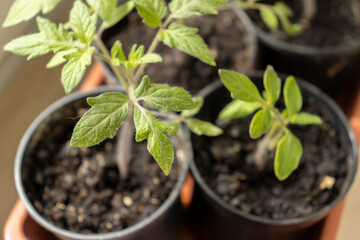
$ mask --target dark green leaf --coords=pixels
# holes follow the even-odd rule
[[[292,132],[287,132],[278,143],[275,156],[275,161],[274,165],[276,177],[280,180],[284,180],[298,167],[299,163],[302,153],[302,146],[298,138],[291,133]]]
[[[197,16],[203,14],[217,14],[216,6],[217,7],[218,7],[224,4],[228,0],[174,0],[169,3],[169,8],[172,13],[173,18],[187,18],[193,16]]]
[[[221,119],[231,119],[240,118],[249,115],[253,113],[260,108],[261,108],[261,104],[258,102],[246,102],[241,100],[235,99],[237,100],[234,100],[223,108],[219,115],[220,120]]]
[[[322,124],[322,120],[319,116],[312,114],[304,112],[301,112],[291,116],[290,121],[291,124],[305,125],[312,124]]]
[[[217,136],[221,134],[222,134],[223,131],[220,128],[209,122],[198,120],[200,119],[190,118],[192,119],[187,119],[186,122],[189,127],[190,130],[194,133],[201,136],[201,135],[210,136]]]
[[[290,117],[295,114],[299,112],[302,106],[302,97],[300,89],[294,77],[293,76],[289,76],[286,80],[284,87],[284,99],[287,111]]]
[[[151,27],[156,28],[160,26],[161,22],[162,19],[166,16],[167,10],[164,0],[134,0],[135,6],[140,16],[143,18],[143,22]]]
[[[277,75],[272,66],[268,66],[265,72],[264,77],[264,86],[271,104],[274,105],[275,102],[279,99],[281,92],[281,80]]]
[[[129,107],[128,103],[129,99],[126,95],[116,92],[110,92],[99,95],[101,96],[88,98],[88,103],[93,107],[85,113],[76,125],[70,143],[73,146],[82,147],[86,147],[94,145],[102,141],[107,138],[113,138],[117,130],[123,123],[127,117],[129,112]]]
[[[268,109],[261,109],[255,114],[251,122],[250,127],[250,137],[256,139],[260,137],[268,131],[272,123],[272,117]]]
[[[231,93],[233,98],[245,101],[251,102],[255,102],[261,100],[261,97],[257,88],[248,77],[244,75],[234,71],[226,70],[219,70],[219,74],[222,81],[225,86]]]
[[[211,53],[209,49],[202,38],[198,34],[197,36],[198,29],[189,27],[175,23],[172,23],[167,29],[159,32],[159,38],[162,42],[171,47],[175,47],[184,52],[199,59],[204,62],[210,65],[215,66],[215,62],[214,61]]]

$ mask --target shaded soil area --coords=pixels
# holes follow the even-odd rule
[[[272,35],[277,38],[285,40],[292,43],[300,45],[321,47],[328,46],[334,46],[360,39],[360,0],[331,0],[323,1],[319,0],[315,1],[317,5],[317,13],[311,21],[310,25],[300,34],[294,37],[290,37],[282,31],[272,32]],[[303,8],[302,0],[287,0],[286,3],[294,12],[294,16],[290,18],[292,23],[298,23],[302,22]],[[258,13],[250,10],[250,17],[254,19],[256,24],[265,31],[269,31],[260,18]],[[264,3],[274,3],[278,0],[265,0]]]
[[[153,82],[167,83],[183,87],[194,94],[209,83],[218,79],[218,68],[225,68],[240,71],[245,71],[250,67],[252,55],[255,47],[250,38],[244,26],[234,12],[230,11],[225,11],[216,16],[204,16],[188,19],[183,23],[189,26],[199,28],[199,35],[202,36],[209,47],[217,64],[217,67],[213,67],[202,62],[174,48],[170,48],[160,43],[156,50],[163,58],[163,63],[150,64],[145,71]],[[120,40],[124,47],[124,51],[128,53],[133,43],[142,44],[147,49],[156,33],[156,30],[142,23],[141,19],[136,12],[132,12],[127,19],[108,31],[104,33],[104,40],[109,49],[116,40]],[[114,36],[114,32],[120,32]]]
[[[192,136],[196,164],[202,177],[212,190],[224,201],[234,207],[250,214],[272,219],[281,219],[301,217],[314,213],[335,199],[342,189],[347,175],[347,169],[348,157],[344,143],[339,140],[339,134],[330,124],[331,119],[329,113],[317,105],[314,99],[310,98],[302,110],[322,116],[324,123],[320,126],[291,126],[291,130],[300,140],[303,146],[303,154],[301,158],[299,168],[286,180],[280,181],[275,177],[273,163],[274,151],[267,152],[264,171],[255,166],[251,153],[255,152],[257,141],[250,138],[249,131],[251,116],[236,120],[222,120],[217,122],[224,130],[224,134],[217,137],[204,137]],[[223,92],[215,94],[205,107],[209,113],[202,112],[202,117],[213,121],[224,104],[219,103],[219,99],[229,99],[230,97]],[[329,177],[335,180],[335,184],[328,189],[321,186]]]
[[[115,140],[107,140],[97,146],[88,148],[73,148],[69,146],[69,140],[74,126],[78,119],[84,112],[88,105],[84,102],[76,104],[76,108],[67,108],[56,114],[46,127],[44,124],[35,136],[30,145],[33,151],[26,156],[23,171],[23,180],[26,191],[31,202],[42,216],[59,227],[80,233],[101,233],[110,232],[126,228],[142,220],[154,212],[168,197],[174,188],[180,170],[175,159],[171,173],[166,177],[155,161],[146,150],[146,143],[138,143],[133,145],[129,176],[124,182],[120,180],[117,166],[115,162]],[[39,138],[39,142],[34,141]]]

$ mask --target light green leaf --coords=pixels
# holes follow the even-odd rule
[[[251,122],[250,127],[250,134],[251,138],[256,139],[260,137],[269,130],[270,127],[272,123],[272,117],[268,109],[261,109],[255,114]]]
[[[51,68],[56,67],[66,62],[65,56],[75,52],[78,50],[74,49],[69,49],[71,50],[61,51],[59,52],[53,55],[53,56],[48,63],[47,62],[46,68]]]
[[[304,112],[301,112],[291,116],[290,121],[291,124],[305,125],[314,124],[322,124],[322,120],[319,116],[312,114]]]
[[[84,74],[87,66],[91,65],[92,53],[94,52],[94,48],[90,48],[87,50],[79,50],[76,52],[69,55],[65,56],[68,60],[67,64],[63,67],[61,76],[61,80],[66,93],[70,93],[80,82],[81,81]]]
[[[286,107],[287,110],[290,117],[295,114],[299,112],[302,106],[302,97],[300,89],[294,77],[290,76],[286,79],[284,87],[284,99]]]
[[[150,81],[148,76],[146,74],[142,79],[142,80],[137,88],[135,89],[134,94],[136,98],[138,98],[143,95],[144,92],[148,89],[150,85]]]
[[[202,106],[204,101],[202,97],[194,97],[193,100],[193,108],[190,108],[192,109],[182,111],[181,115],[182,117],[186,117],[195,116],[200,110]]]
[[[70,12],[70,26],[73,31],[74,36],[80,40],[82,42],[88,45],[92,42],[93,37],[95,33],[96,27],[97,17],[96,13],[91,15],[88,7],[83,3],[79,0],[76,0],[73,7]]]
[[[140,58],[138,62],[141,63],[153,63],[162,62],[162,58],[159,54],[155,53],[148,53],[150,54],[146,54]]]
[[[135,6],[133,1],[129,1],[122,4],[115,8],[111,14],[111,17],[109,16],[108,20],[103,22],[101,26],[105,29],[110,27],[114,25],[121,20],[131,12]]]
[[[223,131],[220,128],[209,122],[204,121],[194,118],[190,118],[192,119],[188,119],[185,121],[189,127],[190,130],[194,133],[200,136],[202,135],[209,136],[217,136],[221,134],[222,134]]]
[[[117,58],[118,60],[119,58],[120,63],[124,65],[126,62],[127,61],[123,50],[121,42],[118,39],[114,44],[112,48],[111,49],[111,54],[113,59]]]
[[[107,21],[111,19],[114,11],[116,7],[116,0],[86,0],[89,5],[94,9],[103,21]]]
[[[88,102],[92,107],[82,117],[75,126],[70,143],[71,146],[80,147],[88,147],[97,144],[107,138],[113,138],[118,128],[123,124],[129,113],[128,96],[118,92],[108,92],[95,97],[88,98]]]
[[[135,4],[135,8],[136,8],[139,14],[143,19],[143,22],[151,27],[156,28],[160,26],[161,22],[162,19],[166,16],[167,10],[164,0],[133,0]]]
[[[293,24],[289,21],[288,17],[283,13],[281,11],[278,15],[279,19],[280,19],[281,25],[285,32],[290,36],[295,36],[299,34],[301,32],[302,28],[300,24]]]
[[[223,108],[219,115],[220,120],[221,119],[230,119],[241,118],[248,115],[252,114],[262,106],[259,102],[247,102],[240,100],[236,99],[231,102]]]
[[[179,87],[171,87],[166,84],[150,84],[149,86],[143,93],[140,97],[140,99],[144,100],[147,104],[154,108],[161,109],[167,111],[171,110],[180,111],[190,109],[193,107],[193,102],[191,97],[189,93],[185,90]]]
[[[158,36],[160,41],[171,47],[175,47],[184,52],[199,59],[204,62],[215,67],[215,63],[209,49],[202,38],[198,34],[197,36],[198,29],[189,27],[175,23],[172,23],[168,28],[168,29],[160,31]]]
[[[268,97],[271,104],[274,105],[277,100],[279,99],[281,92],[281,80],[277,75],[272,66],[268,66],[264,74],[264,85],[265,89],[268,94]]]
[[[147,148],[150,153],[156,161],[162,170],[167,176],[170,172],[174,158],[174,151],[170,140],[165,133],[164,133],[160,131],[155,131],[157,132],[151,132],[149,137],[148,139]]]
[[[267,27],[268,27],[272,30],[277,30],[278,28],[278,20],[275,14],[272,10],[265,8],[264,9],[260,9],[260,16],[262,20],[263,20]]]
[[[46,14],[53,10],[58,4],[61,0],[15,0],[11,7],[5,20],[3,24],[3,27],[8,27],[19,23],[28,20],[36,15],[40,12],[42,11],[43,14]]]
[[[174,0],[169,3],[169,8],[172,13],[173,18],[187,18],[192,16],[196,16],[204,14],[216,14],[218,13],[216,9],[216,7],[218,7],[224,4],[228,0]]]
[[[179,120],[175,120],[175,121],[171,123],[171,127],[172,127],[171,131],[168,132],[168,135],[171,136],[175,136],[178,131],[178,130],[180,126],[180,122]]]
[[[276,9],[281,12],[288,17],[292,17],[294,14],[292,9],[285,3],[281,1],[277,2],[272,6]]]
[[[222,81],[225,86],[231,93],[233,98],[245,101],[252,102],[256,102],[262,99],[259,92],[257,88],[248,77],[244,75],[234,71],[228,70],[219,70],[219,74]]]
[[[276,149],[274,166],[275,172],[276,177],[280,180],[284,180],[298,167],[301,156],[303,151],[302,146],[298,138],[291,133],[292,132],[287,132],[281,139],[278,144]]]

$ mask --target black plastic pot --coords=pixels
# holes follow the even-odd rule
[[[299,45],[287,42],[276,38],[268,32],[255,25],[256,33],[261,43],[260,48],[262,59],[259,60],[259,66],[261,70],[269,64],[279,71],[289,74],[293,74],[302,78],[312,83],[334,98],[347,83],[351,83],[355,85],[356,81],[353,77],[358,71],[357,67],[359,63],[360,43],[360,39],[353,40],[336,46],[324,46],[320,47]]]
[[[249,46],[247,50],[249,57],[244,60],[244,64],[240,66],[231,66],[241,72],[248,72],[256,68],[257,62],[257,51],[258,53],[257,38],[255,33],[255,29],[251,21],[247,15],[241,8],[232,10],[238,18],[241,24],[239,24],[241,29],[244,28],[247,35],[248,35],[247,44]],[[114,40],[118,33],[124,30],[129,22],[129,18],[126,18],[114,26],[104,32],[102,39],[105,44],[109,43]],[[117,83],[116,78],[108,64],[101,60],[99,61],[103,67],[106,79],[110,83],[115,84]],[[184,56],[179,56],[178,50],[174,50],[174,53],[171,53],[172,57],[183,58],[186,56],[190,60],[186,60],[181,65],[177,66],[178,70],[181,71],[181,68],[186,68],[190,65],[196,64],[192,57],[188,56],[184,53],[180,53],[184,55]],[[168,83],[182,86],[180,79],[169,79],[169,77],[166,79],[158,79],[155,81],[160,81]],[[118,39],[125,44],[130,44],[124,39]],[[139,39],[137,44],[142,44],[143,39]],[[216,74],[213,74],[217,76],[217,71],[214,67],[213,71]],[[239,39],[233,39],[234,42],[239,42]],[[212,79],[208,79],[209,82],[215,80],[216,78]],[[160,48],[164,46],[158,46],[157,50],[158,52]],[[199,90],[207,85],[205,84],[199,88]],[[148,66],[150,69],[154,64]],[[234,49],[234,54],[236,54],[236,49]],[[165,65],[166,67],[166,63],[159,63]],[[210,71],[207,68],[206,71]],[[150,74],[150,78],[152,77]]]
[[[349,125],[346,117],[332,100],[317,88],[307,82],[297,79],[305,99],[310,96],[313,97],[318,104],[329,111],[332,117],[330,121],[331,125],[339,132],[340,139],[344,144],[349,157],[347,169],[347,175],[339,195],[327,205],[316,212],[306,216],[289,219],[276,220],[253,215],[240,210],[226,203],[217,194],[203,179],[195,161],[191,161],[190,166],[191,170],[196,182],[194,198],[192,209],[191,218],[194,224],[200,221],[204,221],[205,226],[197,232],[199,235],[198,239],[248,239],[252,240],[277,239],[287,240],[306,239],[319,239],[319,236],[323,222],[322,221],[332,208],[334,208],[344,197],[353,182],[357,167],[358,151],[355,137]],[[230,95],[225,87],[219,81],[205,88],[200,94],[205,97],[204,105],[199,115],[204,119],[216,113],[231,100]],[[263,73],[258,73],[249,76],[255,83],[258,87],[262,85]],[[225,103],[219,104],[220,99]]]
[[[28,156],[42,136],[42,129],[47,127],[49,123],[54,122],[58,123],[64,117],[75,124],[77,120],[72,116],[68,116],[67,109],[69,106],[73,107],[82,103],[84,106],[86,97],[97,95],[106,91],[122,91],[118,88],[101,87],[96,90],[89,92],[77,92],[66,96],[60,99],[51,105],[40,114],[33,122],[27,130],[20,142],[16,155],[14,172],[16,189],[20,198],[23,202],[30,216],[40,225],[61,239],[91,240],[100,239],[110,240],[117,239],[174,239],[179,238],[181,227],[180,210],[181,212],[180,199],[180,191],[187,175],[189,166],[187,161],[189,145],[189,132],[181,128],[181,134],[183,138],[180,140],[181,146],[181,150],[187,155],[177,156],[177,160],[180,167],[178,179],[173,191],[161,206],[150,215],[142,221],[122,230],[114,232],[101,234],[81,234],[62,229],[54,225],[39,214],[32,204],[24,187],[27,183],[27,178],[33,178],[34,176],[27,174],[27,167],[32,160]]]

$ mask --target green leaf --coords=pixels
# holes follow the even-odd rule
[[[234,71],[228,70],[219,70],[219,74],[222,81],[225,86],[231,93],[233,98],[245,101],[252,102],[260,101],[261,97],[259,92],[257,88],[248,77],[244,75]]]
[[[172,121],[171,126],[172,127],[171,131],[168,132],[168,135],[171,136],[175,136],[178,131],[178,130],[180,126],[180,122],[181,121],[177,120],[173,122]]]
[[[107,17],[108,20],[103,22],[102,24],[102,28],[106,29],[114,25],[121,20],[131,12],[135,6],[133,1],[129,1],[122,4],[114,9],[109,17]]]
[[[118,128],[123,124],[129,113],[129,106],[128,102],[129,100],[128,96],[118,92],[108,92],[95,97],[88,98],[88,103],[92,106],[91,109],[86,112],[75,126],[70,143],[72,146],[81,147],[88,147],[97,144],[107,138],[113,138]]]
[[[175,23],[173,23],[165,30],[161,30],[159,33],[159,40],[171,47],[175,47],[184,52],[199,59],[204,62],[210,65],[215,66],[215,62],[214,61],[211,53],[209,49],[202,38],[198,34],[197,36],[198,29],[189,27]]]
[[[160,109],[167,111],[171,110],[180,111],[190,109],[193,107],[193,102],[191,97],[189,93],[185,90],[179,87],[171,87],[166,84],[150,84],[148,88],[144,91],[140,98],[146,102],[150,106],[155,108]]]
[[[235,99],[237,100],[234,100],[223,108],[219,115],[220,120],[221,119],[230,119],[241,118],[245,116],[249,115],[253,113],[260,108],[261,108],[261,104],[258,102],[246,102],[241,100]]]
[[[162,170],[167,176],[170,172],[174,158],[174,151],[170,140],[164,132],[159,131],[157,132],[152,132],[149,137],[148,140],[147,148],[150,153],[156,161]]]
[[[264,74],[264,85],[265,89],[268,94],[268,97],[271,104],[274,105],[277,100],[279,99],[281,92],[281,80],[277,75],[272,66],[268,66]]]
[[[200,136],[202,135],[209,136],[217,136],[221,134],[222,134],[223,131],[220,128],[209,122],[204,121],[194,118],[190,118],[192,119],[187,119],[186,122],[192,132]]]
[[[135,89],[134,94],[136,98],[138,98],[143,95],[144,92],[148,89],[150,85],[150,81],[148,76],[146,74],[142,79],[138,87]]]
[[[196,115],[200,110],[202,106],[204,101],[202,97],[194,97],[193,100],[193,107],[191,109],[182,111],[181,116],[184,117],[188,117]]]
[[[53,10],[59,3],[62,0],[15,0],[11,7],[3,24],[3,27],[8,27],[30,19],[31,18],[35,16],[40,12],[42,11],[43,14],[46,14]]]
[[[45,39],[44,35],[40,33],[36,33],[17,38],[11,41],[4,46],[4,50],[7,51],[20,55],[29,55],[28,60],[32,58],[47,54],[47,53],[51,51],[51,49],[47,46],[42,44]]]
[[[272,6],[276,9],[281,12],[288,17],[292,17],[294,15],[293,11],[288,5],[281,1],[277,2]]]
[[[50,61],[47,63],[46,68],[51,68],[56,67],[66,62],[65,56],[75,52],[78,50],[74,49],[71,49],[69,50],[63,51],[57,52],[59,53],[54,54]]]
[[[275,172],[276,177],[280,180],[284,180],[298,167],[299,163],[302,153],[302,146],[298,138],[291,133],[292,132],[287,132],[281,139],[278,144],[276,149],[274,166]]]
[[[159,54],[155,53],[148,53],[150,54],[146,54],[139,59],[138,63],[153,63],[162,62],[162,58]]]
[[[302,97],[300,89],[294,77],[290,76],[286,79],[284,87],[284,99],[286,107],[287,110],[290,117],[295,114],[299,112],[302,106]]]
[[[120,62],[120,63],[124,65],[127,60],[126,59],[122,46],[121,42],[118,39],[114,44],[112,48],[111,49],[111,54],[113,59],[118,58]]]
[[[260,137],[269,130],[270,127],[272,123],[272,118],[271,114],[268,109],[261,109],[255,114],[251,122],[250,127],[250,134],[251,138],[256,139]]]
[[[277,30],[278,28],[278,20],[275,14],[272,10],[265,8],[264,9],[260,9],[260,16],[262,20],[263,20],[267,27],[268,27],[272,30]]]
[[[301,112],[291,116],[290,121],[291,124],[305,125],[314,124],[322,124],[323,121],[322,120],[319,116],[312,114],[304,112]]]
[[[140,16],[143,18],[143,22],[151,27],[156,28],[160,26],[161,22],[162,19],[166,16],[167,10],[164,0],[134,0],[135,6]]]
[[[67,64],[63,67],[61,76],[61,80],[66,93],[70,93],[80,82],[81,81],[84,74],[87,66],[91,65],[92,53],[94,52],[94,48],[90,48],[87,50],[78,50],[77,52],[69,54],[70,55],[65,56],[68,60]]]
[[[286,33],[290,36],[295,36],[299,34],[301,32],[302,28],[300,24],[293,24],[289,21],[288,17],[283,13],[281,11],[278,15],[279,18],[281,23],[282,27]]]
[[[95,33],[96,27],[97,17],[96,13],[91,15],[88,7],[83,3],[79,0],[75,1],[74,5],[70,12],[70,26],[73,31],[74,36],[80,40],[82,42],[88,45],[92,42],[93,37]]]
[[[87,2],[97,13],[103,21],[107,21],[111,19],[114,11],[116,7],[116,0],[87,0]]]
[[[169,3],[169,8],[172,13],[173,18],[187,18],[192,16],[196,16],[204,14],[216,14],[218,13],[216,9],[216,7],[218,7],[224,4],[228,0],[174,0]]]

